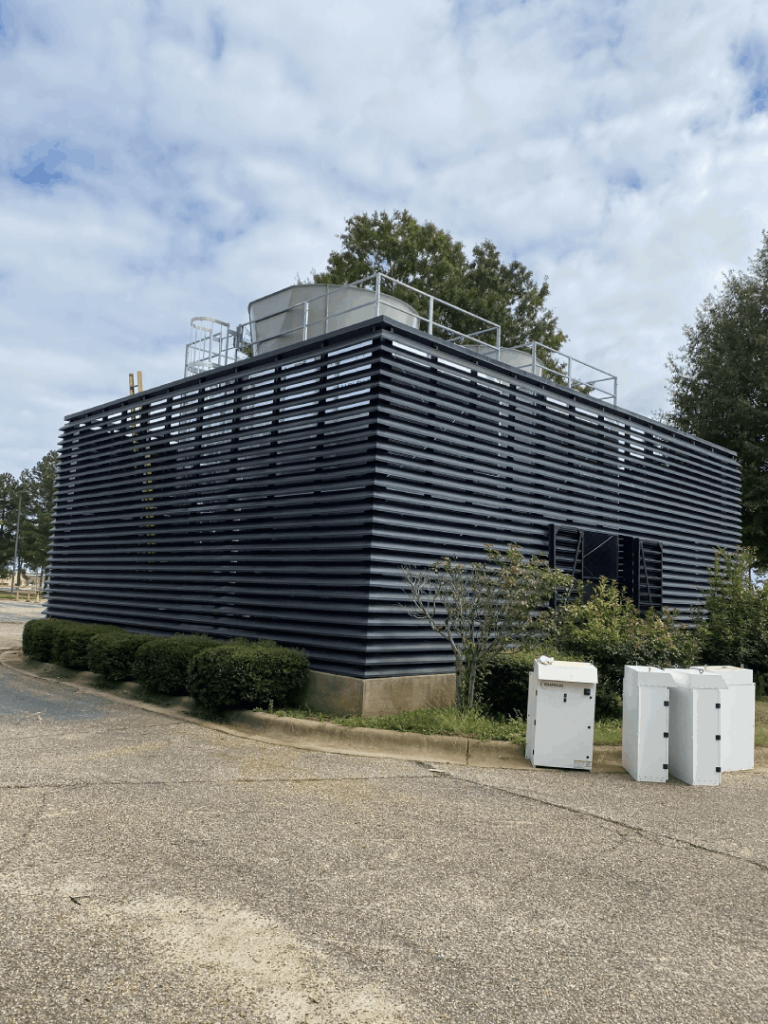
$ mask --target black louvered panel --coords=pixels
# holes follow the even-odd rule
[[[549,524],[549,564],[588,583],[594,583],[602,577],[617,580],[642,612],[652,608],[660,611],[664,604],[663,551],[661,543],[625,535],[600,533]]]
[[[248,360],[69,417],[62,434],[60,480],[52,557],[49,614],[163,632],[201,630],[224,636],[267,637],[305,647],[315,668],[366,677],[451,670],[444,643],[407,615],[401,581],[402,564],[424,564],[446,553],[469,560],[483,557],[485,544],[521,543],[526,552],[552,556],[553,535],[558,566],[590,580],[610,571],[626,582],[642,608],[662,600],[686,612],[698,598],[715,546],[739,543],[739,467],[730,452],[380,318],[284,350]],[[637,550],[625,538],[644,538]]]
[[[660,609],[665,603],[663,569],[663,546],[660,542],[634,537],[621,537],[622,566],[619,578],[628,594],[639,608],[644,611],[650,608]]]
[[[549,524],[549,559],[550,565],[579,579],[583,579],[583,531],[566,527],[560,527],[555,524]]]
[[[632,593],[633,599],[642,612],[650,608],[661,608],[663,601],[663,549],[661,543],[637,539],[637,581]]]
[[[167,386],[70,419],[63,432],[59,498],[52,556],[49,614],[118,624],[157,632],[204,631],[225,636],[268,637],[305,646],[316,665],[359,675],[364,668],[367,621],[367,566],[370,537],[374,449],[372,340],[369,332],[361,341],[354,331],[335,343],[313,345],[307,359],[269,356]]]
[[[377,433],[377,470],[373,527],[370,657],[390,673],[412,671],[449,670],[450,658],[439,639],[432,641],[433,659],[402,607],[398,568],[403,562],[423,564],[440,554],[454,554],[466,561],[482,557],[484,544],[520,543],[528,553],[549,554],[551,524],[558,524],[558,565],[588,580],[621,573],[621,536],[649,535],[652,524],[658,546],[664,544],[664,577],[651,596],[656,605],[659,585],[663,581],[665,600],[687,614],[695,594],[706,582],[706,568],[696,558],[696,544],[725,545],[739,543],[738,466],[732,454],[630,413],[611,408],[485,360],[419,340],[409,343],[400,330],[385,334]],[[637,457],[634,438],[636,430],[653,440]],[[717,498],[710,500],[710,481],[716,481]],[[587,566],[583,565],[585,537],[587,541]]]
[[[605,533],[587,530],[583,535],[582,579],[591,582],[596,582],[602,577],[613,579],[618,579],[619,573],[618,559],[619,551],[619,536],[615,534]]]

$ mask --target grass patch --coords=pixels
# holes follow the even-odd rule
[[[304,709],[281,709],[271,712],[279,716],[309,719],[350,727],[378,728],[404,732],[460,736],[480,740],[497,740],[508,741],[524,746],[526,734],[526,722],[520,718],[486,715],[477,710],[461,712],[455,708],[414,710],[395,715],[366,718],[359,716],[336,716]],[[606,719],[595,724],[595,745],[620,745],[622,724],[619,719]]]
[[[594,727],[594,744],[597,746],[607,746],[611,745],[618,746],[622,745],[622,723],[621,719],[611,718],[596,721]]]
[[[768,699],[761,699],[756,702],[755,742],[755,747],[768,747]]]
[[[481,740],[506,740],[514,742],[524,742],[526,729],[524,720],[508,717],[489,717],[476,710],[462,712],[455,708],[425,709],[409,711],[395,715],[370,717],[329,715],[304,709],[290,709],[274,710],[274,714],[287,717],[304,718],[333,723],[347,727],[360,727],[384,729],[405,732],[461,736]]]

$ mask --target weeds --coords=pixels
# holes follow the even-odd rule
[[[761,699],[756,702],[755,747],[768,747],[768,700]]]
[[[608,719],[596,720],[594,727],[594,742],[596,746],[616,745],[620,746],[622,742],[622,723],[621,719],[612,718]]]
[[[279,716],[309,719],[336,724],[346,727],[364,727],[416,733],[463,736],[479,740],[502,740],[521,745],[525,744],[526,726],[525,720],[519,717],[487,715],[477,708],[461,711],[454,707],[442,709],[429,709],[408,711],[396,715],[365,718],[361,716],[335,716],[303,709],[278,709],[273,713]],[[621,745],[621,721],[617,719],[607,719],[595,723],[595,745]]]

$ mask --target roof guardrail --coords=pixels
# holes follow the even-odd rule
[[[194,317],[191,322],[193,336],[186,350],[185,377],[259,354],[262,345],[283,338],[297,342],[307,340],[313,327],[323,324],[325,331],[333,330],[332,320],[339,317],[349,318],[350,313],[369,310],[371,319],[387,313],[385,296],[403,289],[427,300],[426,314],[411,306],[412,314],[417,318],[419,328],[441,340],[462,346],[471,346],[474,351],[499,360],[503,360],[500,325],[382,272],[377,272],[358,280],[331,288],[322,297],[292,304],[232,329],[229,324],[209,317]],[[530,355],[530,366],[524,361],[513,364],[517,368],[571,387],[587,390],[599,399],[617,404],[617,377],[534,340],[530,345],[513,346],[511,350]],[[334,313],[329,311],[327,296],[354,286],[365,295],[365,301]],[[258,327],[294,311],[300,313],[299,324],[266,335]],[[469,333],[459,330],[444,319],[446,310],[484,325]],[[574,366],[583,367],[600,375],[594,379],[578,370],[574,373]],[[322,316],[315,316],[312,307],[323,298]],[[550,360],[540,358],[545,353],[552,354]],[[490,342],[483,335],[493,337]]]
[[[529,345],[513,346],[513,351],[519,351],[530,355],[530,369],[523,363],[517,367],[540,376],[545,373],[551,380],[571,388],[586,389],[596,398],[617,405],[617,377],[603,370],[576,358],[547,346],[540,342],[534,341]],[[538,354],[543,351],[553,354],[554,361],[564,361],[564,368],[560,369],[542,361]],[[590,380],[590,375],[582,376],[581,371],[574,373],[574,364],[603,375]],[[605,383],[608,387],[600,387]]]

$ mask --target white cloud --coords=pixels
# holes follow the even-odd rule
[[[347,215],[405,206],[420,219],[429,218],[471,246],[486,237],[551,281],[552,301],[576,354],[618,373],[621,403],[646,413],[664,404],[665,355],[681,343],[681,328],[727,268],[745,266],[768,222],[764,167],[768,125],[768,20],[763,7],[745,0],[668,5],[648,0],[508,3],[392,2],[385,7],[348,0],[318,6],[305,0],[272,4],[154,0],[141,6],[89,0],[2,5],[0,176],[0,283],[4,360],[0,468],[17,472],[53,446],[63,415],[127,391],[127,372],[141,367],[149,385],[180,376],[190,316],[203,313],[236,322],[245,318],[247,301],[323,266]]]

